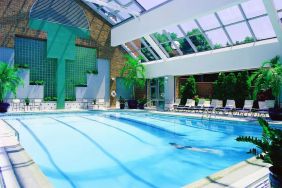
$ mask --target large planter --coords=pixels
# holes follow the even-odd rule
[[[9,103],[0,103],[0,113],[6,113],[7,112],[10,105]]]
[[[278,121],[282,121],[282,109],[272,108],[270,108],[269,111],[269,115],[272,120]]]
[[[124,104],[120,104],[120,109],[124,109],[125,108],[125,104],[123,103]]]
[[[137,109],[137,103],[138,105],[137,100],[128,100],[128,108],[131,109]]]
[[[144,104],[138,104],[138,108],[140,109],[144,109]]]
[[[271,186],[273,188],[281,188],[282,186],[282,172],[276,172],[278,171],[274,169],[272,165],[269,169],[270,171],[269,177]]]

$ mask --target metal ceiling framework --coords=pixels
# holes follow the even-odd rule
[[[237,17],[242,17],[238,20],[226,24],[222,19],[224,18],[220,14],[221,11],[214,12],[212,15],[217,23],[216,26],[206,29],[205,24],[201,23],[201,18],[198,18],[192,21],[196,27],[188,29],[183,27],[183,24],[176,23],[175,27],[182,36],[178,36],[176,40],[172,38],[170,34],[174,32],[166,28],[158,33],[167,37],[167,41],[161,42],[155,37],[154,33],[144,37],[122,45],[125,50],[134,57],[140,56],[143,57],[143,62],[161,60],[166,59],[161,57],[171,58],[172,57],[166,50],[164,47],[165,44],[170,45],[173,50],[174,48],[174,56],[180,56],[188,54],[182,50],[177,42],[178,39],[183,39],[191,48],[191,52],[187,53],[198,53],[199,51],[191,38],[193,36],[187,34],[193,29],[198,29],[199,33],[207,42],[211,51],[220,47],[208,34],[214,32],[221,33],[222,37],[226,38],[226,44],[221,44],[220,48],[233,46],[244,43],[243,41],[239,41],[232,38],[232,32],[229,31],[232,27],[244,26],[246,33],[249,33],[244,37],[250,37],[254,42],[268,39],[276,37],[275,33],[268,36],[258,37],[255,31],[254,25],[252,26],[251,22],[258,21],[261,19],[270,20],[264,6],[263,0],[250,0],[245,2],[223,10],[223,11],[231,8],[235,9],[238,13]],[[134,15],[130,15],[130,13],[122,15],[119,10],[112,10],[106,7],[91,3],[91,8],[102,15],[104,17],[113,25],[119,24],[128,19],[134,17]],[[130,12],[133,5],[138,8],[140,14],[146,12],[146,9],[136,0],[104,0],[108,3],[114,3],[126,9],[128,8]],[[246,3],[248,3],[260,6],[262,10],[258,10],[259,14],[253,13],[256,11],[254,7],[246,6]],[[280,18],[282,18],[282,7],[275,7]],[[149,37],[157,45],[152,45],[147,41]],[[139,41],[139,45],[133,42],[137,40]],[[90,0],[84,0],[88,5]],[[149,59],[147,54],[151,54]],[[144,51],[148,52],[145,55]],[[165,1],[166,3],[170,1]],[[273,0],[278,1],[280,0]]]

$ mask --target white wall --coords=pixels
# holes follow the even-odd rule
[[[228,71],[233,71],[249,69],[254,69],[260,67],[263,62],[272,58],[277,55],[282,55],[282,47],[280,43],[274,41],[278,40],[274,39],[270,41],[257,42],[255,46],[247,47],[254,44],[248,44],[237,46],[231,48],[227,48],[211,51],[190,55],[183,56],[169,59],[167,62],[155,62],[143,64],[147,67],[147,78],[155,78],[163,76],[172,75],[174,76],[179,75],[192,75],[199,74],[214,73]],[[266,44],[264,43],[269,42]]]
[[[109,102],[110,98],[110,64],[108,60],[102,59],[98,59],[97,62],[98,69],[98,73],[97,75],[93,74],[88,74],[87,77],[87,87],[77,87],[76,90],[76,98],[79,99],[85,98],[88,99],[105,99],[105,101]]]
[[[28,69],[19,69],[18,75],[23,79],[23,85],[20,85],[17,90],[17,94],[16,98],[22,99],[28,98],[33,99],[43,99],[44,95],[44,86],[29,85],[30,81],[30,70]],[[6,98],[15,98],[11,93],[9,93]]]
[[[2,61],[8,63],[9,65],[13,65],[14,61],[14,49],[10,48],[6,48],[0,47],[0,61]]]

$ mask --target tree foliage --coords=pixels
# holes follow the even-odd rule
[[[268,91],[266,90],[271,90],[274,97],[275,97],[278,103],[281,88],[282,80],[282,66],[280,62],[280,58],[281,57],[277,56],[272,59],[263,63],[260,69],[259,69],[252,74],[249,79],[250,84],[254,84],[253,98],[256,99],[258,94],[261,92]]]
[[[8,67],[10,66],[6,63],[2,62],[0,62],[0,102],[3,102],[8,92],[12,92],[16,97],[16,92],[19,85],[24,83],[23,82],[22,79],[18,76],[17,72],[17,68]]]
[[[185,104],[187,99],[190,98],[190,99],[194,97],[196,94],[196,82],[194,77],[193,76],[189,76],[186,80],[186,81],[180,88],[181,101],[182,105],[183,103]]]
[[[125,82],[125,86],[130,89],[133,85],[133,95],[134,93],[134,86],[142,88],[145,86],[146,80],[145,75],[146,71],[144,65],[140,63],[142,57],[139,57],[136,59],[129,55],[125,55],[125,59],[126,59],[124,67],[122,68],[120,72],[120,76],[124,78]]]

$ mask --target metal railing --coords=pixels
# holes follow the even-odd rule
[[[20,140],[20,136],[18,131],[11,125],[5,120],[1,120],[4,121],[7,126],[8,124],[9,129],[10,128],[13,132],[14,130],[15,136],[19,142]]]

